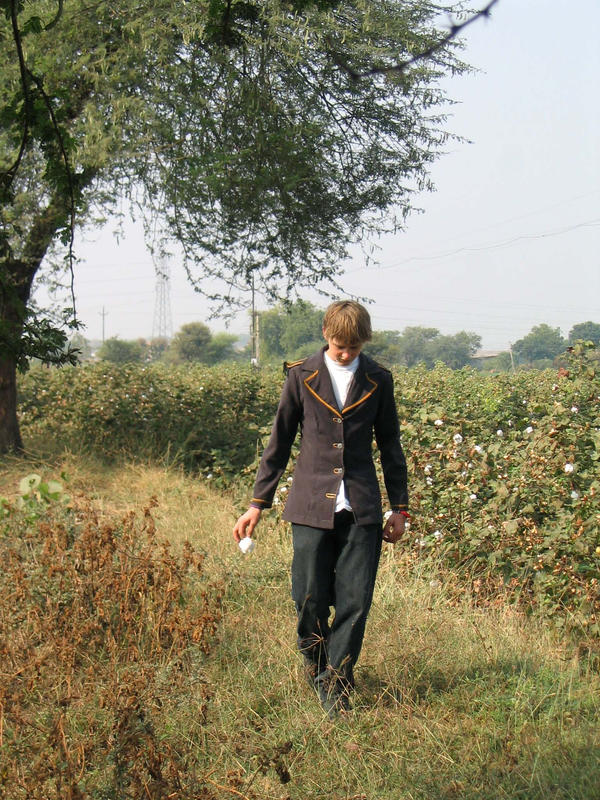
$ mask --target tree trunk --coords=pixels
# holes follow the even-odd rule
[[[17,414],[17,387],[16,380],[18,357],[18,347],[23,328],[23,309],[29,297],[32,276],[29,280],[21,262],[10,262],[6,269],[0,295],[0,365],[0,454],[23,449]]]
[[[56,233],[64,227],[69,217],[69,201],[60,194],[56,194],[50,203],[36,215],[26,237],[21,258],[4,257],[0,262],[0,453],[21,450],[23,446],[18,424],[16,379],[17,365],[23,358],[21,342],[27,306],[29,302],[34,278]]]
[[[0,362],[0,453],[22,450],[23,446],[18,423],[17,412],[16,367],[15,361],[4,357]]]

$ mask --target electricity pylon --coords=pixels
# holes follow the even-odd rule
[[[170,339],[172,336],[172,321],[170,301],[170,268],[165,258],[161,258],[156,268],[155,306],[152,333],[152,339]]]

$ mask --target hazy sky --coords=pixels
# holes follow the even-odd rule
[[[408,325],[426,325],[450,334],[465,329],[481,334],[484,349],[505,349],[541,321],[560,328],[565,336],[575,322],[600,321],[600,52],[600,3],[596,0],[499,0],[489,21],[478,20],[466,30],[464,58],[480,72],[448,80],[448,96],[461,102],[453,108],[447,129],[468,139],[470,143],[452,144],[431,170],[438,191],[418,198],[424,213],[410,216],[405,231],[378,241],[380,266],[366,268],[358,250],[340,281],[349,294],[372,297],[370,309],[375,329],[401,330]],[[106,337],[133,338],[152,335],[155,300],[154,266],[139,227],[127,226],[125,238],[117,243],[110,225],[100,231],[88,232],[76,251],[83,260],[76,272],[77,311],[86,325],[85,336],[100,339],[104,306]],[[174,331],[187,322],[201,319],[215,331],[226,327],[218,320],[209,320],[206,302],[188,286],[182,269],[171,263],[171,310]],[[248,318],[242,313],[228,328],[235,333],[247,332]],[[306,292],[305,297],[323,305],[327,302]]]

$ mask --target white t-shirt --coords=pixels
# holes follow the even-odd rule
[[[340,364],[329,357],[325,351],[324,356],[324,361],[330,375],[336,401],[341,412],[345,404],[350,384],[357,369],[359,364],[359,357],[357,356],[350,364],[346,365]],[[341,510],[352,510],[347,495],[344,481],[342,481],[337,494],[335,510],[337,512]]]

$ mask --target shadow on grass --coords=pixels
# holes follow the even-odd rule
[[[410,787],[410,797],[420,800],[432,798],[471,800],[523,799],[532,800],[594,800],[600,797],[600,728],[598,724],[600,701],[598,692],[586,684],[586,676],[536,663],[533,659],[517,658],[482,665],[460,672],[445,672],[432,664],[412,673],[406,668],[397,682],[383,679],[372,672],[363,671],[359,679],[357,700],[364,710],[374,708],[374,724],[397,730],[396,738],[407,751],[407,771],[398,781],[399,797]],[[416,761],[410,754],[411,748],[420,755]]]

